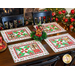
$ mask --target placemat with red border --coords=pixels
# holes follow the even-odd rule
[[[60,25],[55,22],[50,23],[42,24],[44,30],[47,34],[48,35],[54,34],[62,32],[65,32],[66,30],[60,26]],[[37,25],[35,25],[34,27],[35,29]]]
[[[19,62],[24,61],[35,58],[46,55],[50,54],[48,52],[40,42],[38,41],[33,40],[33,41],[24,42],[16,44],[10,45],[8,47],[11,54],[15,63]]]
[[[22,28],[18,28],[6,30],[1,31],[1,33],[4,39],[7,43],[11,42],[18,41],[25,39],[27,39],[31,38],[30,35],[31,32],[29,28],[27,27],[20,27]]]
[[[64,50],[66,50],[75,48],[75,40],[70,34],[66,33],[66,34],[59,35],[57,36],[49,37],[45,39],[46,43],[51,47],[54,52],[66,51]]]

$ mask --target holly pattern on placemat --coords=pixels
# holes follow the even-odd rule
[[[18,38],[19,37],[27,36],[28,35],[26,31],[22,30],[14,32],[13,31],[14,35]]]
[[[67,45],[69,45],[64,39],[60,38],[58,39],[52,40],[51,42],[58,48],[63,47]]]
[[[54,25],[52,25],[44,27],[49,31],[53,31],[58,30],[60,29]]]
[[[29,45],[25,45],[27,46],[23,46],[15,49],[18,54],[19,57],[22,57],[27,55],[34,54],[34,52],[30,47]]]
[[[42,52],[39,48],[37,44],[30,44],[16,48],[15,49],[17,53],[18,56],[21,57],[29,55],[38,54],[36,53],[41,53]]]

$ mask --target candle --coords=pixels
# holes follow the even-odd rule
[[[2,37],[0,37],[0,43],[2,43]]]

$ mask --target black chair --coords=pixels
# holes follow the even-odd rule
[[[14,20],[17,20],[17,28],[19,25],[18,20],[22,20],[22,26],[24,26],[24,18],[23,14],[19,15],[9,16],[6,16],[2,17],[3,28],[6,29],[5,26],[5,24],[3,23],[8,22],[8,29],[10,29],[10,27],[9,22],[12,21],[13,21],[13,28],[15,28],[14,24]]]
[[[75,62],[75,51],[71,51],[72,60],[70,64],[70,66],[75,66],[75,63],[74,62]],[[74,63],[74,64],[73,63]]]
[[[18,65],[19,66],[56,66],[57,62],[61,59],[60,58],[59,56],[53,56],[55,57],[50,57],[39,60],[38,60],[24,64]]]
[[[34,12],[32,13],[33,17],[33,21],[35,26],[35,18],[37,18],[37,22],[39,23],[39,17],[41,17],[41,23],[43,23],[43,18],[45,15],[46,19],[46,24],[47,22],[47,16],[51,17],[50,18],[50,21],[51,23],[52,13],[51,11],[46,11],[48,12]]]
[[[42,62],[32,65],[30,66],[55,66],[56,64],[60,58],[59,56],[55,56],[57,57],[47,60],[46,60]]]

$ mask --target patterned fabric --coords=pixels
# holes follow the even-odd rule
[[[11,54],[13,58],[15,63],[22,61],[24,61],[30,59],[31,59],[42,56],[50,54],[47,52],[47,51],[39,41],[38,41],[32,40],[34,41],[30,41],[16,44],[10,45],[8,47]]]
[[[73,48],[75,48],[75,41],[73,37],[67,33],[68,34],[64,34],[57,36],[49,37],[46,39],[45,40],[49,46],[53,49],[54,52],[58,52],[66,50]]]
[[[20,27],[22,28],[18,28],[7,30],[1,31],[1,33],[4,39],[7,43],[16,41],[20,40],[27,39],[31,38],[30,35],[31,32],[28,27]]]
[[[54,34],[62,32],[63,32],[67,31],[65,30],[59,25],[55,22],[50,23],[42,24],[44,30],[47,34],[48,35]],[[37,25],[35,25],[34,27],[35,29]]]

